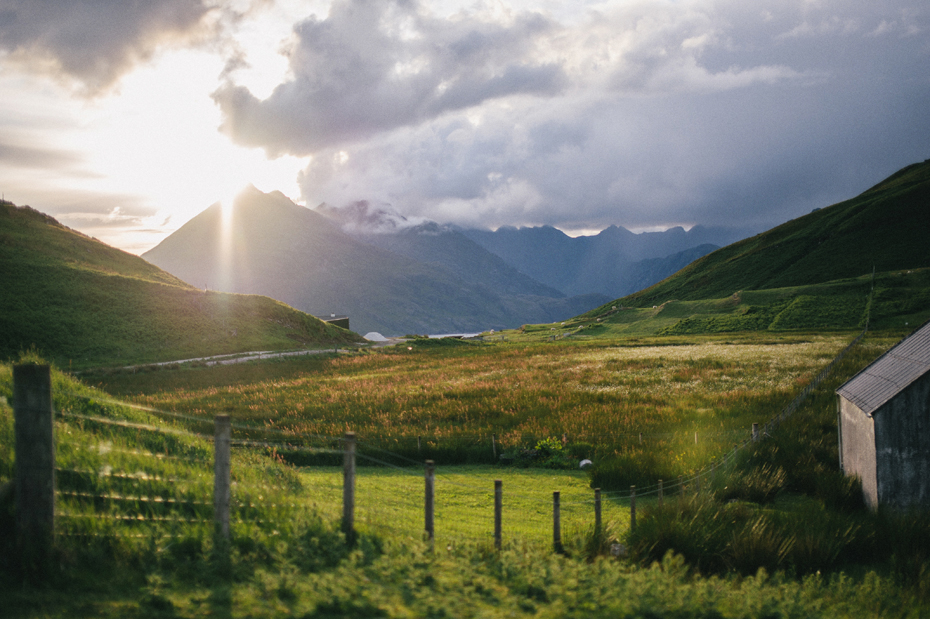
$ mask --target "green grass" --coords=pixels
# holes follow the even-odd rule
[[[930,268],[914,268],[866,275],[822,283],[765,290],[738,290],[723,298],[695,299],[666,299],[654,307],[630,307],[630,298],[617,300],[562,323],[525,325],[518,330],[503,331],[494,336],[514,342],[608,341],[620,339],[629,342],[659,336],[698,336],[716,334],[747,334],[751,339],[761,333],[803,333],[857,332],[865,328],[867,318],[870,329],[905,334],[930,319]]]
[[[503,544],[508,547],[519,547],[527,543],[540,547],[551,546],[553,538],[552,523],[553,491],[560,492],[563,543],[578,555],[584,550],[585,535],[594,523],[594,496],[587,473],[576,471],[474,465],[440,467],[436,470],[435,493],[435,514],[436,544],[442,547],[475,544],[487,546],[493,543],[494,521],[494,480],[501,480],[503,491],[502,532]],[[359,467],[358,472],[356,505],[358,525],[371,533],[386,537],[422,538],[424,527],[424,467],[403,468]],[[299,469],[303,486],[320,512],[333,521],[341,517],[342,469],[335,467],[307,467]],[[602,498],[602,519],[612,536],[619,538],[629,527],[629,503],[605,492]]]
[[[194,368],[144,373],[87,374],[84,379],[111,392],[149,406],[199,415],[222,411],[235,419],[282,430],[291,440],[326,446],[312,437],[340,437],[347,429],[359,433],[362,449],[382,449],[418,462],[431,458],[440,465],[495,463],[491,435],[499,451],[514,455],[549,437],[567,437],[570,457],[593,459],[597,467],[609,460],[622,460],[630,474],[609,484],[614,488],[675,478],[707,465],[748,435],[752,422],[763,423],[776,414],[853,337],[843,334],[829,336],[776,334],[763,336],[669,337],[634,340],[620,344],[568,342],[525,344],[495,343],[436,346],[403,345],[372,354],[368,352],[323,359],[294,359],[230,367]],[[328,457],[286,456],[295,464],[327,463]]]
[[[0,269],[4,274],[4,288],[0,300],[0,359],[13,359],[21,352],[34,349],[60,366],[78,369],[101,365],[115,366],[257,350],[284,350],[352,343],[360,340],[356,334],[339,329],[266,297],[206,292],[192,287],[136,257],[108,246],[65,227],[36,211],[2,202],[0,206]]]
[[[830,387],[825,385],[782,433],[749,452],[730,476],[698,496],[667,496],[663,506],[641,498],[637,535],[628,539],[629,502],[605,499],[606,536],[592,536],[592,493],[583,472],[479,466],[438,468],[435,551],[422,541],[422,468],[409,462],[406,467],[360,466],[357,493],[359,542],[352,548],[338,531],[340,480],[338,469],[319,467],[295,469],[282,463],[279,454],[238,448],[234,453],[234,520],[230,545],[217,544],[210,532],[210,508],[191,505],[180,513],[207,523],[139,523],[97,518],[61,518],[56,562],[40,584],[24,582],[9,569],[10,547],[2,548],[0,598],[9,617],[201,617],[326,617],[484,616],[577,617],[917,616],[930,600],[924,525],[883,514],[871,517],[847,502],[850,489],[824,483],[836,465]],[[59,473],[59,490],[113,495],[158,494],[179,499],[210,499],[210,444],[195,436],[112,427],[76,416],[106,417],[182,429],[185,420],[166,422],[148,413],[105,402],[105,395],[55,371],[54,379],[59,468],[67,471],[134,471],[132,478]],[[306,374],[308,367],[291,360],[230,371],[184,370],[146,373],[149,389],[164,389],[181,376],[205,389],[218,389],[220,379],[259,371],[281,391]],[[696,346],[667,346],[661,360],[664,381],[728,368],[723,342],[702,341]],[[72,515],[178,515],[176,508],[68,496],[59,508]],[[0,445],[12,445],[10,366],[0,365]],[[504,479],[504,550],[497,554],[491,544],[493,479]],[[561,491],[565,555],[551,552],[551,491]],[[372,359],[313,360],[315,370],[327,374],[340,362],[364,375],[378,374]],[[402,369],[445,360],[406,352],[383,355]],[[848,357],[838,375],[851,373],[886,343],[881,340]],[[606,350],[584,346],[560,351],[574,366]],[[606,550],[614,539],[632,550],[634,561],[612,558]],[[0,451],[0,484],[12,476],[12,449]],[[363,449],[360,463],[371,457],[403,463],[395,454]],[[636,373],[628,360],[608,356],[605,367]],[[9,505],[0,506],[0,531],[11,531]],[[643,366],[658,362],[660,352],[645,346]],[[676,356],[689,351],[700,363],[680,363]],[[469,356],[451,356],[466,375]],[[731,485],[746,493],[734,504]],[[169,458],[153,459],[132,452],[159,453]],[[517,347],[512,355],[539,352]],[[482,359],[481,347],[466,349]],[[793,362],[775,354],[786,368]],[[221,410],[203,408],[204,417]]]
[[[930,517],[924,512],[866,511],[859,480],[843,476],[838,467],[835,389],[875,357],[866,339],[866,345],[853,348],[808,400],[766,440],[752,444],[742,452],[734,467],[720,476],[704,494],[668,502],[663,508],[647,507],[632,542],[634,554],[644,561],[660,559],[669,549],[681,554],[692,565],[706,573],[754,572],[761,566],[800,575],[830,571],[875,568],[914,588],[930,602]]]

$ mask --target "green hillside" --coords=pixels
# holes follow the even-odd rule
[[[634,294],[610,302],[558,325],[525,325],[515,337],[527,340],[541,339],[670,336],[749,331],[851,331],[865,327],[906,333],[930,319],[930,172],[930,160],[906,167],[857,197],[792,220],[769,231],[712,252],[659,283]]]
[[[347,343],[358,339],[358,335],[330,325],[266,297],[203,292],[135,256],[111,247],[59,224],[55,219],[31,209],[4,202],[0,204],[0,269],[3,293],[0,297],[0,358],[10,358],[31,347],[62,366],[80,367],[150,362],[258,350],[277,350]]]
[[[905,168],[855,198],[813,212],[751,238],[730,245],[705,256],[674,275],[646,289],[619,300],[623,306],[650,307],[675,299],[686,300],[723,298],[740,291],[774,289],[813,284],[858,277],[875,271],[883,272],[930,267],[930,245],[927,234],[930,229],[930,160]]]

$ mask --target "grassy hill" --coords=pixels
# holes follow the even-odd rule
[[[258,350],[277,350],[357,341],[358,335],[329,325],[274,300],[262,297],[204,292],[185,283],[140,258],[104,244],[59,224],[52,218],[30,208],[4,202],[0,204],[0,269],[3,293],[0,297],[0,358],[10,358],[31,347],[61,366],[83,367],[159,361]]]
[[[621,300],[624,306],[649,307],[674,299],[683,300],[724,298],[739,291],[774,289],[813,284],[858,277],[873,271],[883,272],[930,267],[930,242],[926,239],[930,226],[930,160],[905,168],[855,198],[818,210],[748,239],[730,245],[705,256],[669,278]]]
[[[906,333],[930,319],[930,243],[926,240],[930,224],[930,160],[907,167],[855,198],[813,212],[761,234],[714,251],[653,286],[601,306],[560,325],[524,325],[519,336],[523,339],[550,339],[567,337],[668,336],[745,331],[817,331],[858,330],[866,327]]]

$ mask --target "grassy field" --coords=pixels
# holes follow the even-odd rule
[[[654,483],[658,479],[672,479],[708,464],[748,436],[753,422],[763,423],[780,411],[808,381],[852,339],[852,334],[821,335],[771,335],[641,339],[618,344],[566,342],[522,345],[503,343],[440,345],[431,340],[419,340],[375,354],[363,353],[320,359],[298,359],[230,367],[86,376],[87,381],[144,405],[195,415],[225,413],[242,422],[273,429],[302,444],[325,446],[349,429],[360,435],[360,449],[380,449],[415,462],[433,458],[438,464],[495,463],[494,449],[518,457],[542,439],[567,437],[567,452],[575,461],[588,457],[597,464],[616,458],[635,464],[623,483]],[[875,354],[891,340],[874,340],[865,354]]]
[[[505,547],[518,547],[523,544],[545,547],[552,544],[553,491],[559,491],[563,544],[574,551],[580,552],[594,523],[594,497],[587,474],[582,471],[564,471],[539,468],[504,468],[486,465],[460,465],[438,468],[435,480],[435,512],[436,544],[443,547],[478,544],[487,547],[493,543],[494,519],[494,480],[501,480],[503,489],[502,542]],[[359,469],[357,485],[357,521],[362,529],[376,535],[421,538],[424,530],[423,502],[424,478],[422,467],[402,469],[363,467]],[[333,521],[341,517],[342,469],[333,467],[307,467],[299,470],[302,484],[315,509]],[[629,501],[604,492],[602,498],[602,516],[604,524],[616,537],[622,535],[629,527]]]
[[[422,540],[422,466],[360,467],[357,491],[359,540],[348,546],[338,529],[339,470],[325,467],[292,468],[265,449],[237,448],[233,454],[234,491],[232,537],[227,546],[211,536],[211,444],[188,432],[189,422],[109,403],[108,396],[59,373],[54,373],[60,525],[55,561],[39,582],[24,579],[10,563],[11,506],[0,504],[0,599],[7,617],[657,617],[919,617],[930,600],[926,563],[895,550],[925,529],[831,508],[796,484],[803,470],[818,478],[826,474],[806,464],[799,451],[830,460],[820,417],[805,431],[811,409],[799,411],[795,423],[768,448],[749,453],[723,484],[727,488],[753,486],[744,479],[764,460],[781,455],[795,463],[775,495],[759,503],[744,498],[734,501],[715,487],[697,496],[667,497],[663,509],[654,500],[640,501],[639,536],[629,537],[628,503],[605,497],[606,537],[590,532],[592,494],[583,472],[467,465],[437,468],[437,532],[434,552]],[[801,547],[796,533],[786,542],[783,523],[800,518],[832,559],[821,573],[756,571],[751,562],[779,569],[790,567],[770,558],[812,556],[778,549]],[[11,368],[0,364],[0,445],[12,445]],[[492,480],[504,479],[504,548],[499,554],[491,548]],[[564,555],[551,551],[551,491],[562,492]],[[145,377],[189,376],[190,382],[216,380],[215,373],[151,372]],[[13,450],[0,451],[0,485],[12,475]],[[634,559],[612,557],[605,546],[614,539],[627,545]],[[235,371],[269,372],[291,366],[288,362]],[[715,576],[714,556],[735,564]],[[664,555],[651,561],[668,543],[686,558]],[[868,531],[902,531],[898,541]],[[155,496],[178,501],[154,504],[138,498]],[[829,386],[809,404],[821,408]],[[862,361],[852,354],[843,374]],[[840,552],[831,554],[836,539],[845,540]],[[314,360],[322,369],[334,360]],[[582,357],[601,353],[584,348]],[[236,437],[252,433],[237,427]],[[367,457],[387,456],[373,449]],[[869,352],[885,343],[868,343]]]

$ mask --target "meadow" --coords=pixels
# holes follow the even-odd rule
[[[417,394],[414,376],[426,385],[411,402],[432,402],[439,420],[449,400],[441,392],[461,393],[470,385],[490,389],[490,375],[513,381],[525,356],[526,382],[507,382],[511,391],[526,386],[597,407],[631,392],[653,405],[662,402],[666,416],[617,434],[612,449],[632,454],[641,426],[652,442],[684,420],[691,458],[703,465],[701,444],[694,448],[693,427],[712,413],[724,416],[729,402],[755,416],[770,408],[750,408],[768,394],[787,399],[849,341],[847,337],[794,336],[643,340],[632,345],[471,346],[415,342],[394,351],[278,361],[213,368],[181,368],[94,377],[120,399],[128,397],[179,413],[172,415],[121,405],[109,394],[55,371],[54,378],[60,518],[55,561],[38,585],[10,564],[10,538],[0,534],[0,599],[10,617],[277,617],[656,617],[788,617],[919,616],[930,599],[930,559],[920,551],[930,526],[919,518],[906,522],[886,514],[869,515],[854,501],[856,489],[837,474],[832,389],[895,340],[870,336],[853,351],[801,409],[768,439],[746,449],[711,486],[644,500],[635,535],[630,529],[628,502],[622,493],[605,493],[605,531],[592,531],[592,472],[494,464],[438,465],[436,539],[432,548],[422,536],[423,458],[408,458],[366,425],[375,440],[361,454],[357,491],[357,540],[350,545],[338,529],[340,472],[332,466],[294,466],[284,455],[316,453],[286,424],[270,423],[260,398],[269,395],[280,416],[286,401],[326,403],[289,422],[310,424],[310,412],[337,414],[333,383],[342,384],[348,401],[375,403],[368,390]],[[197,419],[233,411],[235,437],[244,440],[233,452],[234,497],[230,542],[212,535],[209,428]],[[11,366],[0,364],[0,444],[12,445]],[[504,480],[504,547],[496,552],[491,544],[493,479]],[[562,492],[564,552],[551,552],[551,491]],[[346,426],[327,418],[315,442],[330,444]],[[12,476],[13,453],[0,452],[0,485]],[[12,531],[10,505],[0,505],[0,531]],[[624,543],[629,556],[614,557],[612,543]],[[236,411],[229,391],[248,395]],[[555,417],[545,420],[547,435],[558,434]],[[402,436],[407,443],[424,428],[416,426]],[[445,419],[443,430],[455,437],[455,424]],[[306,393],[287,399],[292,384]],[[453,461],[468,452],[446,452]],[[499,397],[521,399],[501,389]],[[747,365],[765,372],[740,372]]]
[[[226,412],[237,421],[280,432],[295,444],[327,446],[349,429],[360,436],[360,448],[391,454],[394,463],[431,459],[440,464],[495,464],[502,453],[518,464],[541,440],[554,439],[566,444],[560,464],[568,469],[585,457],[599,464],[620,458],[629,466],[621,481],[604,480],[604,489],[628,488],[630,483],[653,484],[659,479],[673,479],[706,465],[749,436],[752,423],[764,423],[774,416],[853,338],[849,335],[778,334],[769,336],[642,338],[622,343],[572,342],[517,344],[501,342],[443,344],[421,338],[383,351],[218,368],[201,368],[85,376],[88,382],[140,404],[196,416]],[[326,458],[293,457],[294,464],[326,464]],[[888,342],[873,340],[864,354],[874,354]]]

